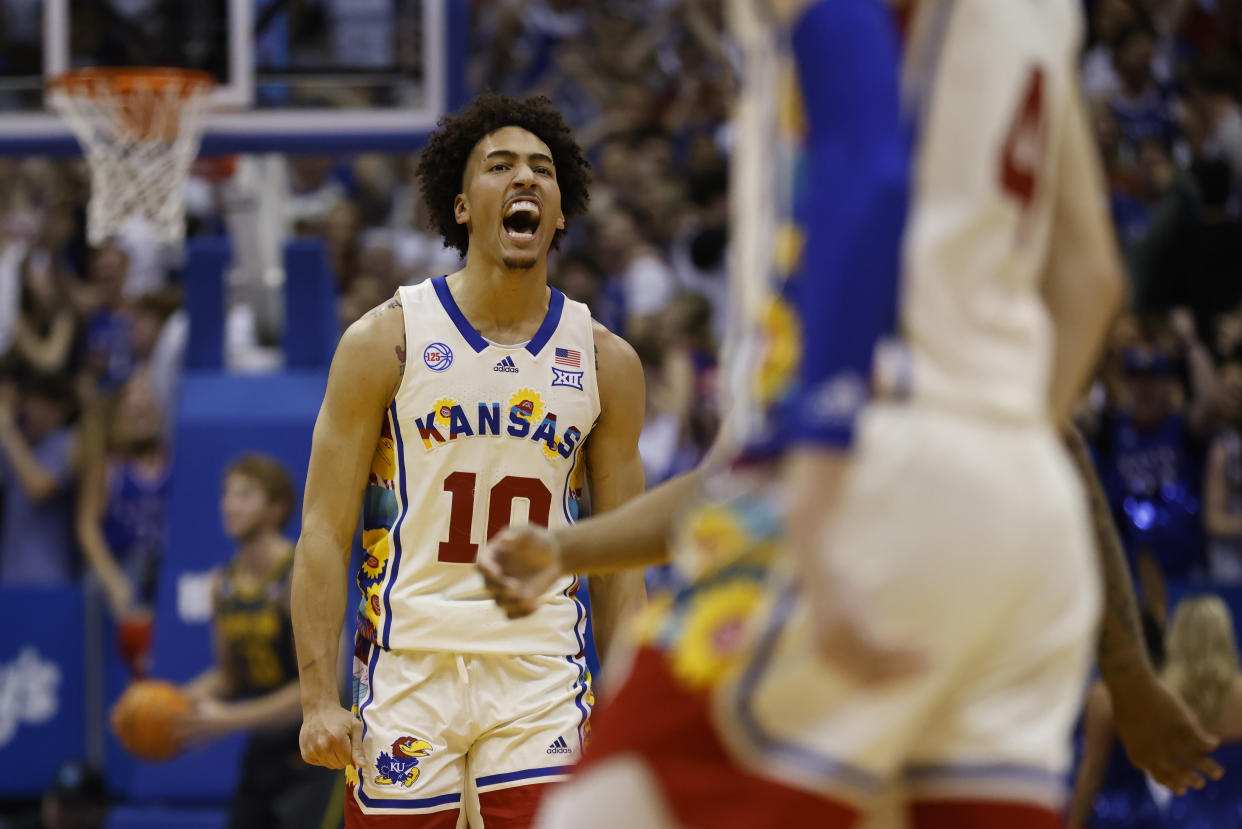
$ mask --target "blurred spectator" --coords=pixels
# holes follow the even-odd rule
[[[0,385],[0,479],[3,483],[3,514],[0,518],[0,580],[7,584],[60,584],[72,581],[77,574],[72,528],[72,487],[75,470],[74,437],[68,426],[74,407],[73,391],[67,380],[58,375],[34,375],[25,380],[20,391],[11,384]]]
[[[1242,308],[1235,308],[1215,316],[1215,329],[1214,350],[1217,355],[1233,355],[1242,345]]]
[[[77,539],[89,568],[103,587],[114,618],[120,621],[136,610],[150,611],[153,607],[158,568],[163,549],[171,456],[164,437],[163,415],[142,376],[134,376],[122,388],[105,415],[106,427],[103,444],[86,453],[79,486],[75,525]]]
[[[681,286],[702,296],[708,301],[712,335],[718,344],[723,341],[729,317],[728,236],[728,174],[726,160],[710,145],[700,141],[693,145],[698,148],[691,159],[690,197],[694,207],[693,215],[687,218],[670,250],[670,259]]]
[[[369,311],[387,301],[393,294],[381,280],[368,274],[358,274],[339,298],[338,311],[342,331]]]
[[[116,236],[115,243],[126,254],[127,264],[122,292],[125,298],[130,299],[167,287],[171,270],[180,259],[179,251],[175,247],[163,242],[152,224],[139,216],[127,220]]]
[[[27,255],[20,269],[20,302],[11,352],[17,364],[35,372],[51,374],[65,373],[71,370],[79,340],[78,318],[70,301],[70,278],[57,264],[55,254],[43,249],[35,249]]]
[[[603,277],[598,266],[591,257],[583,253],[572,252],[558,257],[554,267],[550,268],[549,281],[569,298],[587,305],[596,319],[601,320],[613,316],[611,309],[604,307],[605,301],[602,292]]]
[[[1242,81],[1237,63],[1220,52],[1200,58],[1192,67],[1189,102],[1191,115],[1196,119],[1197,134],[1201,141],[1199,152],[1204,159],[1219,159],[1228,164],[1235,179],[1242,177],[1242,109],[1237,98],[1242,92]]]
[[[1214,440],[1209,452],[1204,487],[1204,523],[1208,538],[1208,565],[1213,584],[1242,586],[1242,361],[1236,355],[1220,368],[1222,390],[1224,427]]]
[[[375,278],[380,284],[385,295],[393,293],[404,281],[399,271],[396,256],[385,231],[367,231],[359,238],[359,249],[356,266],[356,276],[365,275]]]
[[[694,368],[685,350],[670,348],[667,329],[654,325],[631,340],[644,369],[646,388],[646,413],[639,441],[639,450],[643,461],[646,484],[649,488],[691,467],[697,459],[684,441],[694,401]]]
[[[640,338],[658,323],[658,316],[673,298],[676,288],[674,275],[659,251],[648,242],[640,230],[643,224],[630,210],[614,209],[599,218],[597,248],[601,260],[609,270],[609,278],[620,296],[624,315],[622,334],[631,340]]]
[[[1132,0],[1097,0],[1091,12],[1089,20],[1090,25],[1089,44],[1082,61],[1082,84],[1084,92],[1089,100],[1110,98],[1120,86],[1120,80],[1114,61],[1113,54],[1118,37],[1136,22],[1137,14]]]
[[[1152,64],[1156,43],[1155,32],[1147,25],[1135,22],[1119,34],[1114,47],[1114,63],[1120,83],[1108,98],[1111,110],[1117,121],[1122,144],[1123,152],[1134,152],[1141,141],[1147,139],[1172,140],[1174,124],[1167,94],[1158,84],[1152,74]]]
[[[334,160],[329,156],[300,154],[288,156],[285,160],[285,197],[282,202],[285,222],[285,235],[300,232],[318,233],[322,232],[332,209],[347,199],[343,185],[332,175]]]
[[[454,272],[462,266],[463,260],[456,251],[445,246],[443,239],[439,234],[431,231],[425,206],[419,190],[417,174],[417,154],[402,158],[400,181],[393,190],[392,205],[385,230],[376,228],[369,231],[366,246],[377,243],[385,243],[392,250],[400,284],[415,284],[431,277]]]
[[[394,194],[396,190],[395,183],[399,158],[366,152],[354,157],[349,169],[350,173],[348,196],[358,208],[361,225],[368,228],[385,226],[392,211]]]
[[[696,462],[709,448],[719,427],[718,392],[718,347],[712,331],[713,311],[710,301],[702,295],[694,292],[684,292],[675,299],[668,312],[669,352],[682,352],[691,367],[693,379],[692,398],[685,438],[688,448],[694,453]]]
[[[106,244],[94,250],[91,257],[88,286],[91,290],[90,307],[85,323],[86,368],[101,390],[110,391],[119,387],[132,373],[134,362],[131,334],[132,319],[126,306],[123,292],[128,271],[129,259],[124,250],[115,244]]]
[[[1163,290],[1172,303],[1189,307],[1194,313],[1198,331],[1214,332],[1215,315],[1222,310],[1238,307],[1242,300],[1242,220],[1230,214],[1229,207],[1231,185],[1230,168],[1224,160],[1215,159],[1196,162],[1191,171],[1199,196],[1199,205],[1182,218],[1172,236],[1160,267],[1165,286]]]
[[[1185,701],[1206,731],[1219,739],[1222,745],[1212,756],[1224,769],[1225,781],[1242,772],[1242,673],[1230,609],[1221,598],[1213,595],[1184,598],[1176,607],[1167,637],[1167,659],[1163,671],[1164,680]],[[1167,825],[1179,827],[1216,827],[1235,826],[1242,811],[1242,786],[1210,782],[1200,791],[1191,790],[1170,803]]]
[[[347,288],[356,273],[360,247],[361,228],[358,209],[350,201],[340,201],[329,210],[321,229],[313,231],[324,239],[333,272],[340,287]],[[302,233],[309,228],[303,227]]]
[[[26,256],[26,244],[19,239],[6,239],[0,250],[0,354],[6,354],[12,345],[16,334],[23,288],[23,268]]]
[[[1204,451],[1215,425],[1220,397],[1211,356],[1195,335],[1193,317],[1183,308],[1170,315],[1170,328],[1180,343],[1191,378],[1191,395],[1183,410],[1178,410],[1178,388],[1173,355],[1159,347],[1130,348],[1123,353],[1123,407],[1106,412],[1095,433],[1095,450],[1103,482],[1128,553],[1142,583],[1143,598],[1160,619],[1165,579],[1183,579],[1203,570],[1204,560],[1200,510]]]
[[[1193,179],[1175,164],[1167,139],[1148,138],[1138,142],[1134,164],[1128,174],[1128,194],[1113,193],[1114,212],[1125,224],[1121,226],[1126,244],[1124,251],[1132,289],[1132,307],[1143,312],[1165,312],[1185,300],[1180,279],[1183,275],[1180,264],[1170,258],[1179,233],[1192,221],[1197,209],[1198,194]]]
[[[170,415],[175,411],[175,404],[189,331],[188,315],[181,307],[181,294],[177,288],[168,288],[161,291],[141,296],[132,306],[131,344],[136,364],[136,374],[142,375],[160,411],[165,413],[165,432],[171,433]]]

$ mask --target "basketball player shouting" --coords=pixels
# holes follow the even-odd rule
[[[593,697],[583,657],[585,620],[575,577],[558,578],[538,599],[540,613],[513,625],[492,602],[474,565],[479,546],[510,523],[558,527],[574,522],[585,478],[594,510],[612,509],[644,488],[637,441],[644,411],[644,382],[639,360],[630,346],[592,321],[588,309],[547,285],[547,255],[569,222],[587,207],[588,166],[564,121],[545,99],[513,100],[489,93],[441,124],[422,154],[419,170],[424,198],[446,242],[467,257],[463,270],[407,287],[349,328],[338,346],[314,434],[294,576],[293,609],[303,700],[302,754],[310,763],[347,769],[346,820],[350,827],[455,827],[462,811],[472,826],[527,826],[543,785],[563,777],[585,740]],[[335,668],[350,543],[361,506],[366,557],[357,578],[363,595],[357,623],[354,712],[339,706]],[[644,601],[641,572],[590,581],[596,641],[604,652],[618,618]]]
[[[749,52],[743,115],[803,110],[791,138],[739,124],[738,179],[762,186],[750,170],[802,171],[789,187],[742,192],[739,232],[759,238],[738,260],[773,272],[776,297],[763,317],[763,348],[754,387],[763,409],[736,464],[707,478],[700,504],[677,523],[675,563],[684,580],[659,616],[645,621],[631,678],[603,712],[585,768],[548,802],[543,825],[566,829],[592,803],[595,826],[853,826],[889,781],[902,781],[915,827],[1057,827],[1069,748],[1100,604],[1083,491],[1058,434],[1094,363],[1122,285],[1094,149],[1076,89],[1081,10],[1076,0],[1015,4],[976,0],[916,4],[903,53],[890,7],[879,0],[776,0],[736,7],[780,7],[789,18],[743,30]],[[664,531],[696,481],[688,477],[625,508],[624,534],[608,518],[557,536],[515,529],[497,538],[479,562],[497,599],[514,618],[533,611],[529,595],[569,565],[600,571],[659,558]],[[790,193],[791,215],[781,216],[782,193]]]

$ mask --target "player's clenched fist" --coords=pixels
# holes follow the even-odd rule
[[[330,705],[322,708],[305,711],[299,737],[300,749],[303,760],[310,764],[336,769],[344,768],[352,764],[360,768],[366,765],[365,754],[363,750],[361,721],[350,712],[338,705]]]
[[[478,558],[477,565],[482,573],[488,590],[499,605],[511,619],[529,615],[536,610],[540,596],[546,592],[562,573],[559,548],[553,535],[543,528],[529,525],[521,527],[510,527],[500,532],[489,541]]]

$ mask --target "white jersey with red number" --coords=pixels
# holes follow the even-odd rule
[[[359,574],[364,633],[388,649],[482,653],[573,655],[583,651],[584,609],[574,596],[578,580],[564,577],[546,594],[537,613],[510,622],[486,592],[474,562],[484,540],[509,524],[567,525],[575,521],[583,476],[582,447],[600,412],[591,315],[587,307],[551,288],[547,316],[530,342],[506,347],[488,342],[468,322],[453,299],[444,276],[400,289],[406,336],[406,369],[389,410],[373,466],[364,509],[364,542],[368,555]]]
[[[971,413],[1030,422],[1045,417],[1054,335],[1040,292],[1051,232],[1058,151],[1078,81],[1077,60],[1081,38],[1081,9],[1078,0],[930,0],[919,5],[907,43],[903,88],[912,123],[916,124],[910,210],[904,238],[899,326],[913,364],[900,370],[913,400]]]

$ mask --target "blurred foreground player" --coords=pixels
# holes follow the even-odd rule
[[[466,255],[463,270],[408,287],[350,327],[338,346],[314,434],[294,583],[294,611],[305,717],[300,743],[306,760],[330,767],[350,766],[345,820],[350,827],[456,827],[460,817],[475,828],[528,826],[545,784],[563,778],[585,740],[593,697],[583,656],[585,616],[572,575],[554,581],[538,597],[540,614],[513,625],[491,601],[474,566],[479,545],[511,523],[563,527],[575,521],[585,478],[595,511],[611,509],[643,490],[643,472],[636,445],[644,410],[643,374],[630,346],[592,321],[588,308],[548,286],[547,252],[587,203],[588,166],[562,117],[543,98],[516,100],[487,94],[443,122],[419,157],[425,205],[447,244]],[[338,705],[334,672],[350,544],[361,508],[366,557],[357,578],[363,597],[358,616],[353,713]],[[621,615],[644,601],[641,573],[591,580],[595,638],[605,661],[612,630]]]
[[[220,508],[226,534],[239,545],[232,559],[213,579],[213,632],[217,663],[184,688],[195,704],[195,711],[176,728],[181,739],[190,745],[240,731],[248,735],[229,818],[229,829],[289,829],[340,825],[341,775],[304,763],[299,752],[300,705],[289,604],[293,546],[281,532],[293,506],[294,490],[287,472],[275,458],[247,454],[231,464],[225,475]]]
[[[1076,91],[1081,9],[1074,0],[1014,4],[977,0],[916,5],[902,57],[891,7],[875,0],[780,3],[789,24],[752,39],[745,97],[775,96],[795,133],[791,219],[762,216],[763,194],[744,192],[738,201],[758,203],[739,231],[775,239],[769,254],[777,296],[766,312],[755,391],[764,411],[733,468],[706,481],[704,502],[680,522],[675,562],[686,584],[645,627],[632,677],[598,721],[592,752],[574,782],[548,801],[545,825],[568,828],[590,803],[597,826],[630,826],[640,803],[646,825],[853,827],[887,783],[900,779],[915,827],[1057,827],[1071,733],[1101,604],[1083,493],[1058,432],[1094,366],[1103,334],[1120,298],[1121,278],[1085,111]],[[527,530],[499,537],[482,563],[496,595],[513,616],[530,611],[526,595],[564,567],[591,569],[643,562],[650,536],[612,558],[608,547],[557,546]],[[742,145],[745,152],[780,161],[779,139]],[[647,499],[652,524],[669,523],[666,504]],[[796,70],[797,90],[781,85]]]

